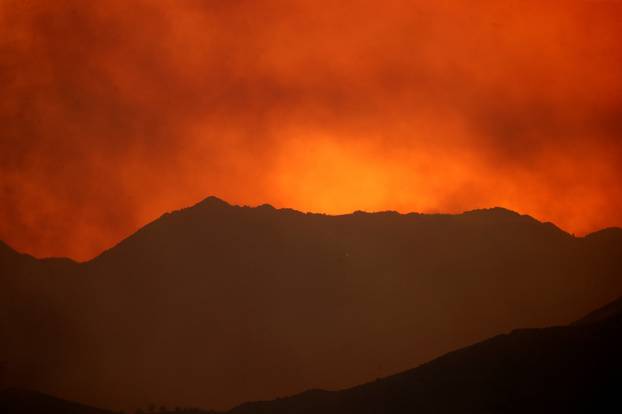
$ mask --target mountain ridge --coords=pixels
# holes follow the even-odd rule
[[[582,236],[576,236],[566,231],[549,221],[541,221],[530,215],[521,213],[504,207],[499,206],[484,208],[478,208],[457,213],[433,213],[407,212],[403,213],[393,210],[366,211],[362,210],[356,210],[350,213],[334,214],[298,210],[286,207],[278,208],[266,203],[254,206],[242,204],[232,204],[215,196],[209,196],[190,206],[165,212],[157,218],[141,226],[129,235],[90,259],[78,261],[66,256],[37,257],[27,253],[18,251],[5,241],[0,240],[0,251],[5,250],[39,260],[67,260],[80,264],[88,263],[105,254],[143,230],[145,228],[167,217],[198,210],[221,209],[229,208],[262,211],[269,211],[277,213],[305,215],[332,218],[336,218],[360,215],[384,215],[388,214],[402,217],[435,218],[454,218],[464,216],[471,216],[509,218],[525,220],[548,227],[565,235],[581,239],[592,239],[602,237],[622,237],[622,228],[615,226],[607,227],[593,231]]]
[[[0,319],[0,335],[12,338],[11,342],[0,344],[0,361],[7,359],[13,385],[25,386],[101,406],[126,406],[162,398],[162,402],[225,409],[239,402],[260,399],[321,387],[336,389],[382,377],[501,332],[522,327],[542,327],[568,323],[597,306],[622,295],[620,240],[615,234],[591,239],[575,238],[535,219],[500,209],[457,215],[365,213],[332,216],[268,207],[236,207],[211,197],[197,206],[163,215],[91,262],[75,263],[29,259],[26,267],[20,261],[0,257],[0,275],[4,283],[0,301],[7,311]],[[131,384],[143,384],[136,393],[130,393]],[[87,382],[79,376],[82,371],[91,373]]]
[[[421,412],[496,412],[500,413],[521,412],[549,412],[562,409],[566,412],[584,412],[587,408],[620,406],[613,377],[622,366],[622,359],[613,353],[622,343],[622,314],[622,297],[569,325],[535,329],[516,329],[507,334],[500,334],[460,349],[454,350],[414,368],[347,389],[332,391],[320,389],[308,390],[299,394],[266,401],[247,402],[232,409],[226,414],[276,414],[294,412],[301,414],[318,412],[327,413],[366,413],[385,412],[394,413]],[[526,345],[529,351],[545,349],[544,354],[538,356],[542,361],[552,357],[552,353],[558,351],[547,342],[552,340],[555,345],[574,346],[575,350],[562,359],[562,363],[578,365],[572,357],[581,354],[586,360],[577,361],[584,367],[568,371],[575,376],[568,382],[566,377],[562,383],[577,387],[572,381],[578,381],[584,394],[573,395],[566,387],[555,384],[551,387],[542,378],[525,376],[515,383],[508,379],[517,374],[510,370],[504,371],[509,360],[515,359],[511,364],[523,364],[518,357],[508,354],[500,359],[500,367],[496,367],[490,381],[505,381],[513,385],[507,394],[495,389],[500,395],[489,395],[482,399],[465,396],[456,385],[464,387],[469,380],[477,383],[479,392],[489,392],[477,375],[487,376],[485,363],[477,368],[484,372],[478,374],[465,372],[465,366],[481,364],[482,350],[484,357],[499,357],[493,353],[507,352],[504,348],[520,353],[522,345]],[[599,365],[594,371],[612,377],[600,378],[582,378],[588,371],[593,373],[589,365],[595,363]],[[445,388],[442,400],[435,390],[435,382],[454,384],[454,388]],[[616,312],[609,312],[603,317],[596,320],[590,319],[595,314],[614,307]],[[547,375],[545,369],[530,366],[526,372]],[[552,388],[557,395],[537,394],[548,388]],[[448,381],[441,380],[438,371],[453,378]],[[580,348],[587,345],[591,347],[588,353],[581,353]],[[455,370],[443,371],[443,364]],[[597,356],[596,352],[605,352],[605,357]],[[608,366],[607,357],[614,357]],[[557,370],[559,362],[555,361],[553,365]],[[428,393],[435,396],[429,401]],[[426,379],[431,370],[433,376]],[[519,384],[526,389],[521,391]]]

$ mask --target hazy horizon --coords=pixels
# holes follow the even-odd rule
[[[72,257],[69,255],[45,256],[37,256],[27,251],[20,250],[11,245],[8,241],[0,239],[3,242],[12,249],[16,251],[39,259],[52,258],[67,258],[79,263],[84,263],[92,260],[134,234],[142,228],[156,221],[165,215],[174,213],[199,206],[207,200],[214,199],[223,202],[231,207],[248,208],[256,208],[266,206],[279,210],[294,211],[303,214],[311,214],[327,216],[340,216],[358,213],[374,214],[381,213],[396,213],[400,215],[407,215],[411,214],[422,215],[459,215],[473,212],[499,209],[508,211],[523,216],[527,216],[541,223],[550,223],[560,230],[574,237],[585,237],[598,232],[609,229],[622,229],[622,227],[616,226],[609,226],[598,228],[583,234],[576,234],[560,227],[554,222],[540,220],[539,218],[526,214],[501,206],[481,207],[457,212],[439,212],[399,211],[390,209],[380,210],[365,210],[357,209],[352,211],[334,214],[314,211],[309,211],[299,210],[285,206],[275,206],[269,203],[251,204],[253,205],[231,203],[220,197],[214,195],[210,195],[192,204],[175,209],[163,212],[152,220],[142,224],[108,246],[104,246],[101,251],[96,252],[92,257],[80,258]]]
[[[622,226],[622,164],[621,125],[622,79],[618,69],[622,56],[622,2],[575,0],[561,2],[484,0],[473,3],[390,0],[379,3],[372,0],[319,4],[315,1],[144,1],[4,1],[0,3],[0,76],[6,98],[0,112],[0,239],[37,256],[66,255],[81,259],[90,257],[165,211],[190,204],[206,194],[218,194],[236,204],[267,204],[326,213],[341,213],[358,209],[433,212],[454,212],[499,205],[555,223],[570,232],[584,234],[607,226]]]

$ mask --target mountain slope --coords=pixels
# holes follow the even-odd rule
[[[163,216],[90,262],[80,264],[29,259],[31,265],[25,267],[0,258],[1,281],[10,287],[1,299],[15,304],[15,310],[3,318],[5,334],[13,338],[0,357],[8,362],[7,382],[106,407],[141,406],[149,402],[223,408],[247,400],[265,399],[317,387],[342,388],[402,370],[482,339],[521,326],[541,327],[567,323],[622,294],[622,235],[614,230],[583,238],[574,238],[553,226],[503,209],[480,210],[457,215],[433,215],[359,212],[337,217],[264,207],[236,207],[211,197],[195,206]],[[33,304],[42,309],[33,314],[26,331],[21,321]]]
[[[620,412],[622,404],[619,398],[619,378],[622,367],[622,312],[610,312],[607,317],[594,322],[562,327],[518,330],[506,335],[500,335],[469,347],[448,354],[412,370],[371,383],[338,392],[312,391],[280,400],[243,404],[227,414],[296,414],[401,413],[552,413]]]
[[[591,312],[583,318],[573,323],[576,325],[580,325],[591,324],[599,322],[618,315],[622,314],[622,298],[620,298],[603,307]]]
[[[321,413],[325,414],[372,413],[521,413],[525,412],[546,413],[555,412],[574,413],[597,412],[618,412],[622,407],[619,397],[619,374],[622,367],[622,310],[618,306],[622,298],[602,309],[607,309],[606,316],[590,321],[588,316],[569,326],[518,330],[506,335],[500,335],[445,355],[414,369],[352,388],[335,392],[312,390],[290,397],[269,401],[244,403],[225,414],[252,414]],[[56,414],[99,414],[103,411],[29,391],[0,390],[0,410],[7,414],[37,413]],[[182,412],[204,413],[208,411],[193,410]],[[603,314],[599,309],[589,315]]]
[[[60,399],[36,392],[12,389],[0,390],[0,412],[7,414],[113,414],[111,412]]]

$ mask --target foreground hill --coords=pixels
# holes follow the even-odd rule
[[[107,411],[65,400],[40,393],[26,390],[10,389],[0,390],[0,411],[4,414],[114,414],[110,411]]]
[[[5,384],[31,388],[104,407],[142,406],[146,403],[224,408],[248,400],[267,399],[312,388],[342,388],[413,367],[449,351],[517,327],[542,327],[568,323],[622,294],[622,229],[609,229],[578,239],[551,225],[502,209],[479,210],[458,215],[432,215],[360,212],[341,216],[309,214],[263,206],[255,208],[232,206],[213,197],[193,207],[167,214],[93,260],[80,264],[63,259],[37,260],[0,245],[0,300],[7,310],[0,318],[0,336],[11,339],[0,344],[0,361],[5,361]]]
[[[572,326],[518,330],[506,335],[500,335],[472,346],[448,354],[412,370],[371,383],[338,392],[310,391],[293,397],[267,402],[247,403],[232,410],[227,414],[284,414],[289,413],[306,414],[423,413],[567,413],[622,412],[619,377],[622,370],[622,315],[618,300],[616,312],[611,312],[612,307],[607,308],[606,317],[596,320],[586,320]]]
[[[342,391],[311,390],[291,397],[270,401],[246,403],[223,414],[313,414],[384,413],[389,414],[412,413],[552,413],[621,412],[622,404],[619,398],[619,374],[622,369],[622,310],[619,301],[597,311],[569,326],[519,330],[492,338],[460,350],[454,351],[409,371]],[[0,408],[4,414],[102,414],[110,413],[32,392],[8,390],[0,393]],[[178,413],[202,413],[197,411],[174,411]]]

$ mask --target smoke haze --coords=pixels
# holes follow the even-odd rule
[[[452,212],[499,205],[554,222],[566,230],[580,234],[622,223],[622,3],[611,1],[437,1],[243,1],[4,1],[0,1],[0,177],[0,238],[20,250],[39,256],[60,255],[87,260],[166,211],[187,206],[212,193],[234,203],[273,205],[329,213],[343,213],[359,209],[434,212]]]

